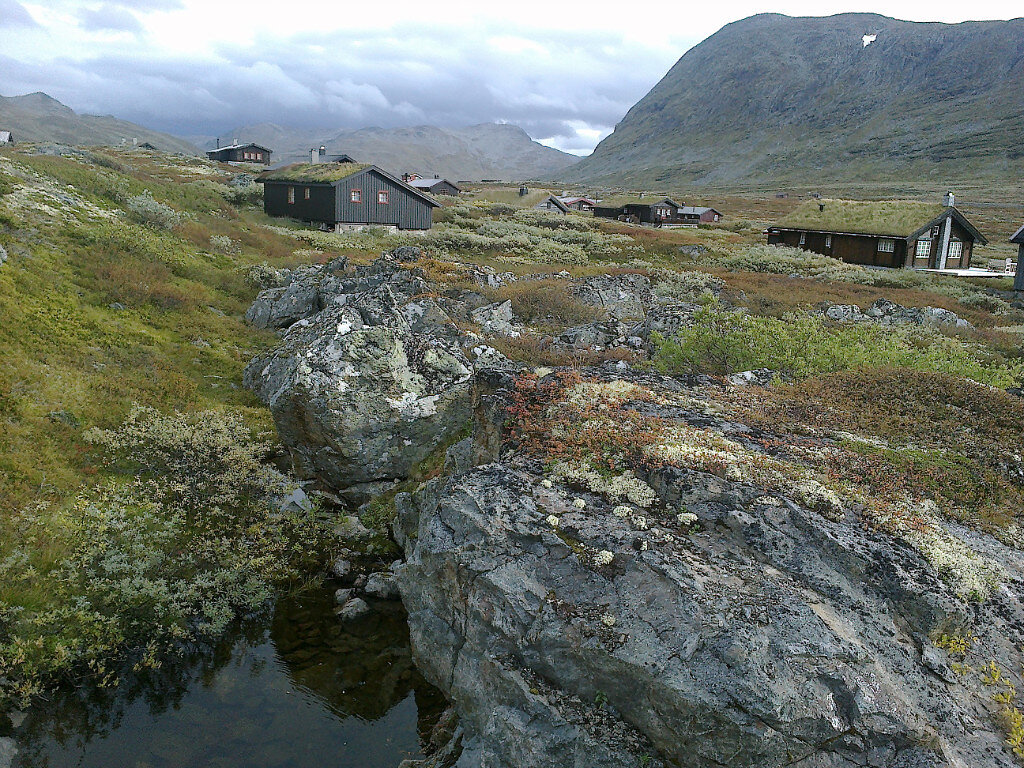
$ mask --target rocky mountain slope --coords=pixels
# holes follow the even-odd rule
[[[325,145],[329,153],[346,153],[360,162],[370,162],[394,173],[417,172],[423,175],[438,175],[454,180],[498,179],[515,182],[557,175],[579,160],[574,156],[536,143],[518,126],[507,124],[483,124],[457,129],[448,129],[431,126],[392,129],[372,128],[334,132],[293,129],[271,124],[259,124],[236,129],[221,138],[222,143],[234,138],[260,143],[274,150],[274,163],[295,162],[309,157],[310,148]],[[207,142],[208,149],[214,147],[216,142]]]
[[[652,350],[660,334],[699,324],[711,295],[727,306],[721,279],[696,276],[670,290],[641,273],[516,275],[450,262],[439,285],[421,248],[404,246],[354,270],[342,260],[273,277],[248,314],[250,323],[280,330],[281,344],[250,362],[244,381],[267,404],[298,472],[357,502],[394,488],[392,531],[406,558],[391,570],[407,609],[417,666],[450,700],[459,720],[446,745],[421,765],[470,767],[777,766],[924,768],[1014,765],[1013,740],[1024,735],[1016,699],[1024,626],[1020,590],[1024,561],[1015,529],[962,520],[865,468],[879,460],[856,453],[892,446],[863,423],[846,432],[831,396],[773,408],[764,404],[791,397],[766,370],[725,377],[659,375],[633,368],[624,357],[597,367],[535,368],[508,359],[491,345],[536,333],[505,303],[487,303],[497,286],[562,283],[575,300],[593,309],[592,323],[546,332],[549,346],[581,354],[595,349]],[[924,424],[911,452],[916,456],[935,440],[967,438],[966,453],[990,413],[1024,413],[1024,404],[1004,391],[965,381],[970,394],[955,410],[960,436]],[[962,326],[953,312],[917,316],[888,302],[859,317],[841,306],[840,322]],[[443,451],[441,476],[410,489],[413,467]],[[1020,456],[1002,456],[999,470],[1015,488],[1024,478]],[[388,508],[378,498],[360,507],[365,520]],[[885,405],[886,418],[904,419],[907,405]],[[341,616],[362,606],[346,591]],[[934,391],[929,375],[922,373],[921,390]],[[947,407],[934,405],[937,426]]]
[[[659,83],[633,107],[592,155],[563,175],[567,178],[642,184],[681,182],[706,184],[923,179],[951,185],[964,178],[1019,179],[1024,166],[1024,19],[956,24],[914,23],[871,14],[845,14],[822,18],[798,18],[763,13],[728,25],[684,54]]]
[[[0,130],[11,130],[16,141],[53,142],[83,146],[131,146],[136,138],[139,143],[148,142],[162,151],[196,154],[198,149],[188,141],[109,116],[87,115],[80,114],[44,93],[38,92],[20,96],[8,97],[0,96]]]

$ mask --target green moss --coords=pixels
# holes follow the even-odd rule
[[[777,227],[832,232],[842,232],[907,237],[939,217],[945,209],[942,205],[913,201],[884,201],[878,202],[826,199],[806,201],[790,214],[776,223]]]
[[[370,164],[346,163],[320,163],[316,164],[298,163],[260,174],[257,178],[258,181],[285,181],[315,183],[330,183],[342,180],[370,168]]]

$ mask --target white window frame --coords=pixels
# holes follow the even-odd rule
[[[825,239],[825,247],[828,248],[832,248],[832,235],[830,234],[826,234]]]
[[[802,232],[801,231],[799,238],[799,245],[801,246],[806,245],[806,233]]]
[[[879,238],[877,246],[877,251],[881,253],[894,253],[895,249],[895,240],[890,238]]]
[[[947,259],[962,259],[964,250],[963,247],[963,242],[958,240],[950,240],[948,250]]]
[[[350,189],[350,203],[362,203],[362,190],[358,188]]]
[[[932,240],[928,239],[918,239],[916,243],[915,252],[915,258],[926,258],[930,257]]]
[[[380,205],[385,205],[389,204],[389,190],[379,190],[377,193],[377,203]]]
[[[288,204],[295,204],[295,186],[287,186],[287,200]]]

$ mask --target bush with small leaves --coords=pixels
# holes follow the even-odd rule
[[[126,206],[130,216],[139,223],[158,229],[170,230],[181,222],[181,215],[171,207],[155,200],[147,190],[142,194],[129,198]]]

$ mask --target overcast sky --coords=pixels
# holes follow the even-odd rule
[[[410,0],[365,1],[340,0],[0,0],[0,94],[7,96],[42,90],[80,112],[109,114],[177,134],[225,135],[234,127],[261,122],[322,129],[431,124],[452,127],[495,121],[515,122],[543,143],[582,155],[590,151],[686,50],[728,22],[761,12],[819,16],[848,11],[885,13],[909,20],[954,22],[972,19],[1008,19],[1022,14],[1020,0],[975,0],[971,3],[925,0],[846,0],[734,0],[728,3],[617,2]]]

